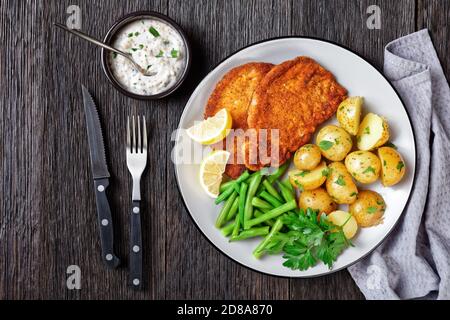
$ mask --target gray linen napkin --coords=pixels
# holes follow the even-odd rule
[[[415,132],[417,148],[416,180],[409,203],[396,229],[377,250],[357,264],[349,268],[350,273],[367,299],[402,299],[425,298],[450,299],[450,89],[427,30],[425,29],[393,41],[386,46],[384,69],[385,74],[397,89],[404,102],[412,121]]]

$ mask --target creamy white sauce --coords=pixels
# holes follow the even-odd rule
[[[128,60],[121,56],[111,53],[110,58],[111,69],[114,77],[125,89],[133,93],[141,95],[152,95],[160,93],[173,86],[180,77],[183,72],[185,65],[185,48],[183,40],[177,30],[168,24],[160,21],[148,18],[134,21],[120,29],[112,45],[122,51],[131,53],[134,60],[141,66],[157,73],[156,75],[149,77],[144,76],[137,70],[133,66]]]

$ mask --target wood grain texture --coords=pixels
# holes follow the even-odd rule
[[[418,0],[417,5],[417,31],[426,28],[429,30],[431,36],[445,74],[448,81],[450,78],[450,48],[448,44],[450,37],[449,23],[450,19],[450,1],[430,0]]]
[[[176,129],[185,104],[197,84],[216,64],[239,48],[264,39],[285,35],[305,35],[319,37],[342,43],[366,57],[378,67],[382,67],[384,45],[389,41],[423,27],[429,27],[447,76],[449,71],[448,26],[450,1],[400,0],[362,0],[270,0],[232,1],[212,0],[188,1],[182,0],[90,1],[84,0],[2,1],[0,8],[0,102],[0,131],[3,137],[0,147],[0,299],[265,299],[359,299],[363,297],[346,270],[321,278],[292,280],[267,276],[242,267],[219,253],[198,231],[185,208],[178,192],[173,165],[170,159],[172,131]],[[150,102],[132,100],[119,93],[107,82],[100,65],[100,49],[53,28],[52,21],[64,22],[67,18],[66,8],[74,3],[80,6],[83,19],[82,30],[101,39],[109,26],[124,14],[139,10],[155,10],[169,15],[185,29],[193,45],[194,61],[188,79],[174,95],[163,100]],[[103,127],[112,178],[109,194],[116,232],[117,252],[124,262],[123,268],[113,271],[106,271],[100,259],[100,250],[80,83],[87,85],[97,102]],[[142,184],[144,207],[143,217],[145,281],[146,290],[137,293],[127,286],[128,218],[131,190],[124,149],[126,117],[133,113],[144,114],[148,120],[150,151],[148,165]],[[382,30],[368,30],[365,25],[366,9],[369,4],[378,4],[382,11]],[[66,289],[66,268],[72,264],[80,266],[82,273],[82,290]]]

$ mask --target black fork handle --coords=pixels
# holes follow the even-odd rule
[[[141,226],[140,201],[134,200],[132,202],[132,207],[130,215],[130,252],[129,259],[130,277],[129,281],[131,286],[136,289],[141,289],[143,280],[142,273],[142,267],[143,263],[142,258],[142,239]]]

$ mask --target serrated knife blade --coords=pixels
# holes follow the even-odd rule
[[[86,87],[82,86],[82,93],[85,112],[87,131],[91,163],[91,169],[93,176],[95,192],[98,224],[100,233],[100,238],[102,253],[102,259],[105,265],[109,268],[115,268],[120,264],[120,260],[114,252],[114,246],[113,223],[111,212],[106,192],[109,185],[109,180],[110,174],[107,167],[103,137],[98,113],[93,99]]]
[[[105,153],[105,149],[103,140],[103,136],[96,106],[94,101],[87,88],[82,85],[82,90],[86,121],[91,163],[91,168],[94,179],[111,177],[108,170]]]

